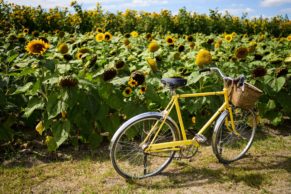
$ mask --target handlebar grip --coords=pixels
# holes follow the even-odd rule
[[[210,68],[205,68],[200,70],[199,71],[200,74],[203,72],[211,71]]]

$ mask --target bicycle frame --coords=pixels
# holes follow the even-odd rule
[[[191,139],[187,139],[183,121],[179,103],[180,98],[202,97],[209,96],[215,96],[224,95],[224,102],[212,116],[204,125],[199,131],[198,134],[203,134],[206,130],[211,124],[226,108],[229,112],[230,116],[231,128],[233,129],[227,129],[237,134],[234,124],[232,110],[229,103],[228,94],[228,89],[225,87],[222,91],[210,92],[199,93],[187,94],[177,94],[173,95],[170,101],[165,109],[162,113],[163,117],[162,123],[158,126],[159,121],[157,121],[151,129],[148,134],[144,140],[139,146],[145,145],[149,138],[154,134],[154,136],[150,143],[144,151],[147,153],[168,151],[171,150],[175,151],[180,150],[181,146],[193,145],[199,147],[199,142],[195,138]],[[166,120],[172,110],[175,105],[175,107],[178,118],[179,125],[182,137],[182,140],[176,141],[174,140],[170,142],[158,143],[154,143],[155,140]]]

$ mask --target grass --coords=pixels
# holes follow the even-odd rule
[[[289,133],[281,134],[276,130],[266,129],[258,131],[254,144],[245,158],[236,162],[226,165],[218,163],[211,150],[211,146],[203,146],[192,161],[186,160],[174,160],[168,168],[161,174],[147,179],[131,181],[126,181],[118,175],[114,170],[109,159],[107,145],[94,152],[87,149],[82,149],[78,151],[68,148],[64,148],[53,155],[47,154],[44,149],[40,149],[36,152],[18,153],[11,154],[9,158],[5,157],[0,166],[0,193],[112,193],[202,193],[286,193],[290,191],[291,185],[291,178],[290,174],[291,170],[291,137]]]

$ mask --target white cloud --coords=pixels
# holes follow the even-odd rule
[[[224,9],[218,12],[221,12],[219,13],[225,14],[227,12],[231,14],[232,15],[241,15],[243,13],[250,13],[255,11],[251,8],[226,8],[228,9]]]
[[[291,3],[291,0],[262,0],[261,5],[263,7],[268,7],[277,6],[288,3]]]
[[[280,13],[287,14],[291,13],[291,8],[288,8],[280,10]]]

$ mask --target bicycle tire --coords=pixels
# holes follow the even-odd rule
[[[252,110],[247,110],[239,108],[234,108],[233,111],[234,124],[239,135],[235,134],[234,132],[229,130],[230,126],[230,122],[226,122],[231,119],[229,117],[229,113],[227,110],[223,112],[217,121],[214,130],[212,138],[212,148],[214,153],[218,160],[222,163],[227,164],[240,159],[244,156],[251,146],[254,139],[256,128],[257,127],[256,120],[256,116]]]
[[[163,118],[162,114],[157,112],[151,112],[138,115],[132,118],[123,124],[117,131],[114,135],[111,141],[110,148],[110,156],[112,164],[117,173],[123,177],[127,179],[140,179],[155,175],[159,173],[167,167],[170,163],[175,154],[175,151],[160,152],[152,154],[148,154],[144,153],[143,149],[139,146],[146,134],[150,129],[154,122],[162,122]],[[159,143],[172,141],[180,139],[179,131],[177,126],[175,122],[168,116],[159,134],[156,139],[155,143]]]

